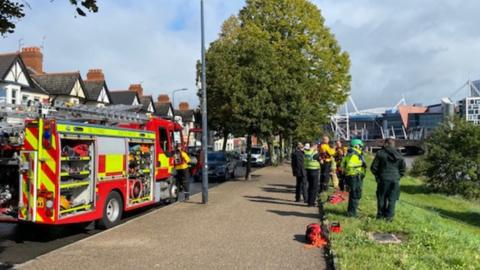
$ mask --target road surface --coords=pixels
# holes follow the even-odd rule
[[[48,228],[49,235],[46,234],[44,229],[28,230],[27,234],[23,229],[21,234],[17,224],[10,224],[0,223],[0,270],[5,269],[10,269],[13,265],[23,263],[51,251],[88,237],[101,231],[94,228],[93,224],[85,224],[82,226],[69,226],[56,229]],[[141,216],[163,206],[158,206],[125,214],[122,222]],[[193,195],[201,192],[201,183],[192,183],[191,187]],[[236,177],[240,177],[244,176],[245,171],[243,167],[238,167],[236,171]],[[220,183],[210,183],[209,187],[213,188]]]

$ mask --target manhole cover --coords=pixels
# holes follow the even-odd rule
[[[389,233],[369,233],[369,238],[374,241],[381,244],[399,244],[403,242],[394,234],[390,233]]]

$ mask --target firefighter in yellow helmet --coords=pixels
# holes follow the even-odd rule
[[[347,215],[353,217],[357,217],[357,211],[360,199],[361,199],[362,193],[363,180],[365,176],[367,164],[366,163],[363,154],[363,142],[359,139],[353,139],[351,143],[347,153],[343,159],[341,165],[343,170],[345,174],[347,184],[349,188],[349,193],[348,210]]]
[[[189,182],[189,166],[191,160],[187,153],[183,150],[181,145],[179,142],[176,147],[175,156],[175,161],[174,159],[176,174],[176,184],[180,192],[184,192],[184,199],[189,200],[190,183]]]

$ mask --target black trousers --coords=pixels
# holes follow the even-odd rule
[[[303,199],[306,204],[308,201],[308,196],[307,191],[308,193],[307,186],[307,182],[304,176],[297,176],[296,179],[296,195],[295,197],[296,201],[300,201],[303,196]]]
[[[311,206],[315,206],[315,202],[317,198],[318,194],[319,184],[319,170],[314,170],[306,169],[307,173],[308,189],[308,205]]]
[[[190,184],[189,177],[189,173],[188,169],[184,169],[182,170],[177,170],[176,173],[176,184],[178,188],[179,192],[183,192],[185,195],[185,199],[188,200],[189,198]]]
[[[390,181],[381,179],[378,181],[376,194],[377,198],[377,218],[384,218],[391,219],[394,217],[396,201],[399,199],[400,190],[400,186],[399,181]]]
[[[349,216],[356,217],[357,215],[357,211],[359,204],[359,202],[362,196],[363,176],[359,175],[354,175],[356,176],[347,176],[347,182],[349,189],[348,213]]]
[[[337,177],[339,181],[339,187],[341,191],[346,191],[347,184],[346,183],[346,177],[344,173],[342,172],[337,172]]]
[[[324,162],[321,166],[320,186],[320,192],[323,192],[328,190],[328,186],[330,181],[331,175],[331,168],[332,166],[331,162]]]

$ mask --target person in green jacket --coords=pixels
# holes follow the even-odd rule
[[[350,147],[342,161],[341,166],[345,174],[347,184],[349,188],[349,193],[348,210],[347,215],[351,217],[356,217],[358,207],[362,194],[363,178],[364,180],[366,169],[366,163],[363,154],[363,142],[359,139],[353,139],[350,144]]]
[[[395,141],[392,137],[385,141],[385,145],[381,150],[377,152],[376,156],[371,166],[371,172],[375,175],[377,183],[377,189],[376,193],[377,199],[377,219],[385,218],[388,221],[392,221],[394,216],[396,202],[399,198],[400,192],[400,180],[404,175],[406,171],[406,164],[401,154],[395,149]]]

